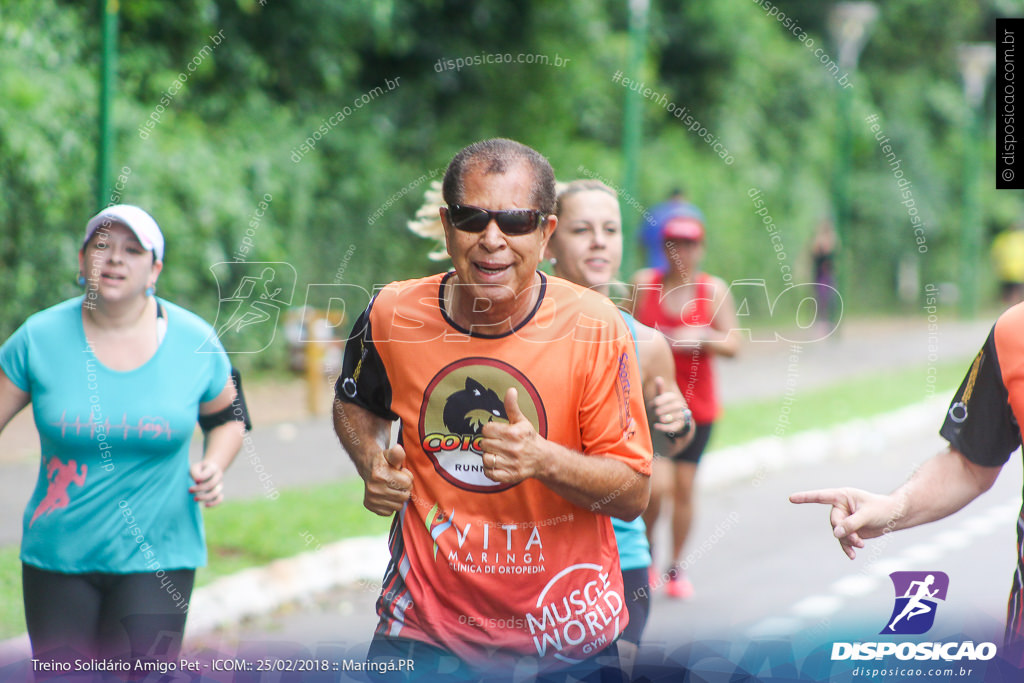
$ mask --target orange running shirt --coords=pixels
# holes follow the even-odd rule
[[[392,556],[377,604],[379,634],[430,642],[469,662],[509,668],[524,657],[535,657],[541,669],[560,668],[594,655],[617,639],[628,619],[611,518],[574,505],[533,478],[515,485],[499,485],[483,475],[478,436],[484,423],[507,418],[502,400],[509,386],[517,387],[519,406],[541,436],[582,453],[615,458],[649,477],[652,448],[645,416],[640,377],[630,335],[616,308],[607,298],[566,281],[542,275],[537,306],[513,332],[496,337],[476,335],[457,326],[442,308],[451,273],[391,284],[381,291],[353,327],[336,395],[387,419],[401,419],[401,440],[414,481],[411,498],[395,518],[389,541]],[[611,490],[598,504],[609,502],[622,493]]]

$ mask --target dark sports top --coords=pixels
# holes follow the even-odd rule
[[[940,432],[952,447],[964,454],[971,462],[984,466],[997,467],[1005,464],[1012,453],[1021,446],[1020,420],[1024,415],[1024,304],[1018,304],[1004,313],[997,321],[954,397]],[[1018,562],[1009,599],[1006,632],[1006,642],[1018,645],[1024,644],[1024,599],[1022,581],[1024,564],[1024,507],[1017,523]]]

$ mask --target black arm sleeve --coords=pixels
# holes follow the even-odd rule
[[[200,414],[198,420],[200,426],[204,434],[212,429],[228,422],[235,421],[242,422],[246,430],[252,430],[252,424],[242,388],[240,373],[236,368],[231,367],[231,379],[236,389],[236,396],[231,405],[218,412],[207,415]]]
[[[989,335],[954,397],[940,431],[941,436],[948,440],[952,447],[962,453],[973,463],[984,466],[1000,466],[1006,462],[1012,452],[1021,445],[1020,429],[1013,414],[1007,390],[1002,377],[993,331]]]
[[[346,344],[341,371],[335,387],[335,395],[338,400],[357,405],[382,418],[393,421],[398,419],[398,415],[391,410],[392,391],[385,367],[373,340],[370,319],[371,304],[356,321]]]

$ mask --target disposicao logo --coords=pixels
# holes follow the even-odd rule
[[[932,628],[936,614],[938,601],[945,601],[949,585],[948,575],[939,571],[900,571],[889,574],[895,589],[895,604],[886,626],[879,634],[922,635]]]
[[[918,635],[926,633],[934,624],[938,603],[945,601],[949,585],[948,575],[938,571],[903,571],[890,573],[895,593],[894,608],[880,635]],[[997,651],[996,644],[989,642],[976,643],[972,641],[951,642],[833,642],[831,660],[879,660],[893,655],[900,660],[935,660],[952,661],[965,660],[972,661],[993,659]]]

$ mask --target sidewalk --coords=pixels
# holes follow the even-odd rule
[[[809,390],[863,374],[885,370],[944,363],[964,359],[964,374],[969,368],[970,358],[981,348],[995,320],[995,315],[990,319],[963,321],[952,318],[940,317],[931,332],[926,318],[886,318],[844,321],[836,333],[826,339],[802,344],[800,363],[800,390]],[[716,360],[721,396],[725,404],[740,400],[771,398],[784,395],[790,342],[781,340],[774,342],[745,342],[738,358]],[[798,339],[797,333],[786,335]]]

